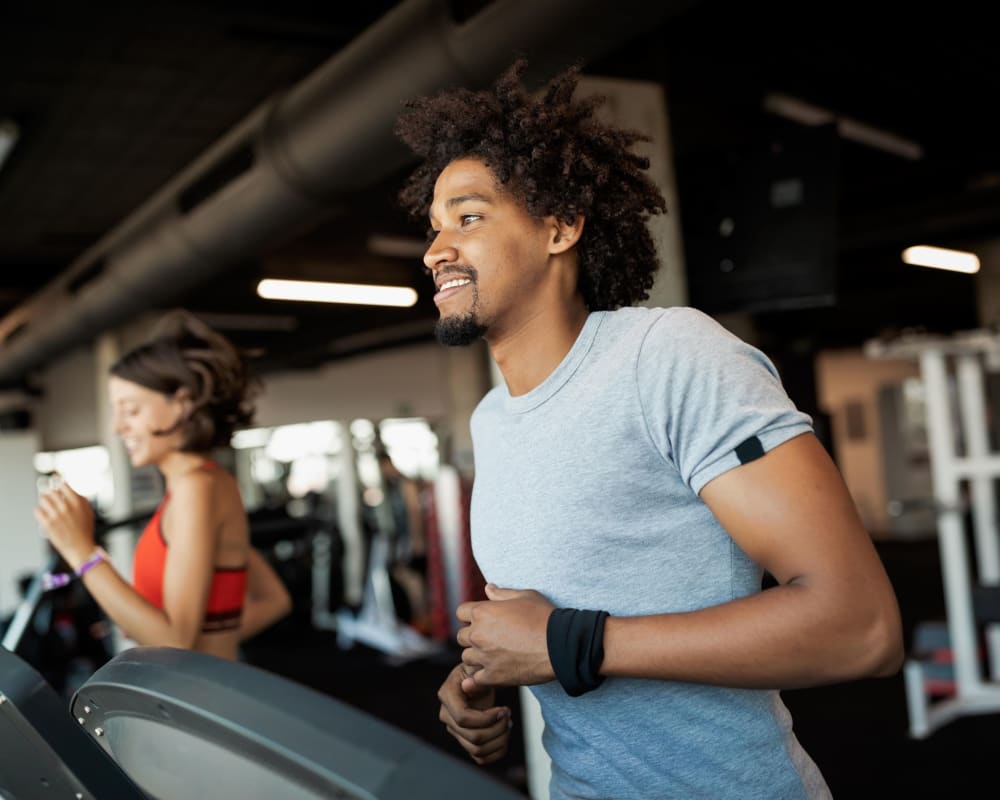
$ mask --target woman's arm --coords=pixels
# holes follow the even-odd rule
[[[603,675],[697,682],[747,688],[793,688],[892,673],[899,669],[903,653],[900,617],[894,591],[836,467],[813,435],[805,434],[786,442],[759,459],[726,472],[705,486],[700,495],[740,548],[774,577],[779,585],[754,595],[693,612],[631,617],[608,617],[604,628]],[[469,624],[457,634],[466,665],[479,669],[471,680],[482,686],[539,683],[555,678],[546,648],[546,625],[552,606],[538,592],[488,588],[488,601],[460,605],[457,616]]]
[[[247,640],[289,614],[293,608],[290,594],[278,575],[267,561],[255,548],[251,547],[248,554],[247,564],[248,576],[247,591],[240,626],[240,641]]]
[[[173,490],[169,509],[171,534],[164,577],[164,608],[160,609],[147,601],[106,561],[87,571],[83,577],[85,586],[110,619],[139,644],[192,648],[201,630],[213,573],[213,563],[218,527],[214,518],[211,476],[191,473]],[[88,501],[64,483],[41,498],[35,514],[53,544],[74,571],[91,556],[95,549],[93,512]]]

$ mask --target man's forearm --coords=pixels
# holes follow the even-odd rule
[[[750,688],[796,688],[891,673],[899,667],[893,633],[897,625],[877,602],[848,610],[829,603],[812,601],[810,588],[792,583],[724,604],[692,612],[641,617],[609,617],[605,623],[602,674],[607,676],[651,678]]]

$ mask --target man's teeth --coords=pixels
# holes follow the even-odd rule
[[[444,283],[439,287],[439,291],[443,291],[452,288],[464,285],[471,283],[471,279],[462,278],[448,281]]]

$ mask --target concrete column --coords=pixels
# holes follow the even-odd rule
[[[2,553],[0,560],[0,617],[7,617],[14,611],[21,599],[18,583],[22,576],[37,572],[45,565],[47,547],[32,513],[37,503],[36,472],[32,461],[39,444],[37,432],[31,429],[0,431],[0,484],[3,488],[3,501],[0,505],[0,528],[3,532]]]
[[[334,458],[337,462],[336,483],[336,505],[343,549],[344,602],[351,606],[359,606],[362,602],[365,579],[365,542],[361,525],[360,490],[354,450],[350,444],[350,423],[345,420],[341,422],[345,438],[345,444]]]
[[[640,131],[650,137],[650,141],[637,143],[635,151],[651,160],[648,175],[660,189],[665,199],[668,211],[650,219],[649,225],[660,259],[660,269],[649,298],[642,304],[651,307],[682,306],[688,304],[688,295],[680,217],[680,207],[674,166],[665,89],[663,84],[656,82],[583,76],[576,92],[581,96],[599,94],[608,98],[597,114],[605,121],[622,128]]]
[[[108,392],[108,370],[122,353],[121,339],[117,333],[109,332],[99,336],[94,345],[94,356],[96,420],[99,443],[107,449],[114,491],[111,504],[105,511],[108,519],[123,519],[132,515],[137,509],[133,495],[133,471],[124,447],[115,435],[112,426],[111,407]],[[131,527],[110,531],[106,536],[104,545],[116,570],[127,580],[131,579],[133,554],[139,531]],[[112,626],[111,650],[116,653],[133,645],[116,626]]]

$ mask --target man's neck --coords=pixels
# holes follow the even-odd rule
[[[508,390],[513,397],[528,393],[545,381],[559,365],[574,345],[585,323],[589,313],[580,298],[576,297],[572,303],[545,309],[526,320],[518,327],[502,335],[487,338],[493,358],[504,377]]]

